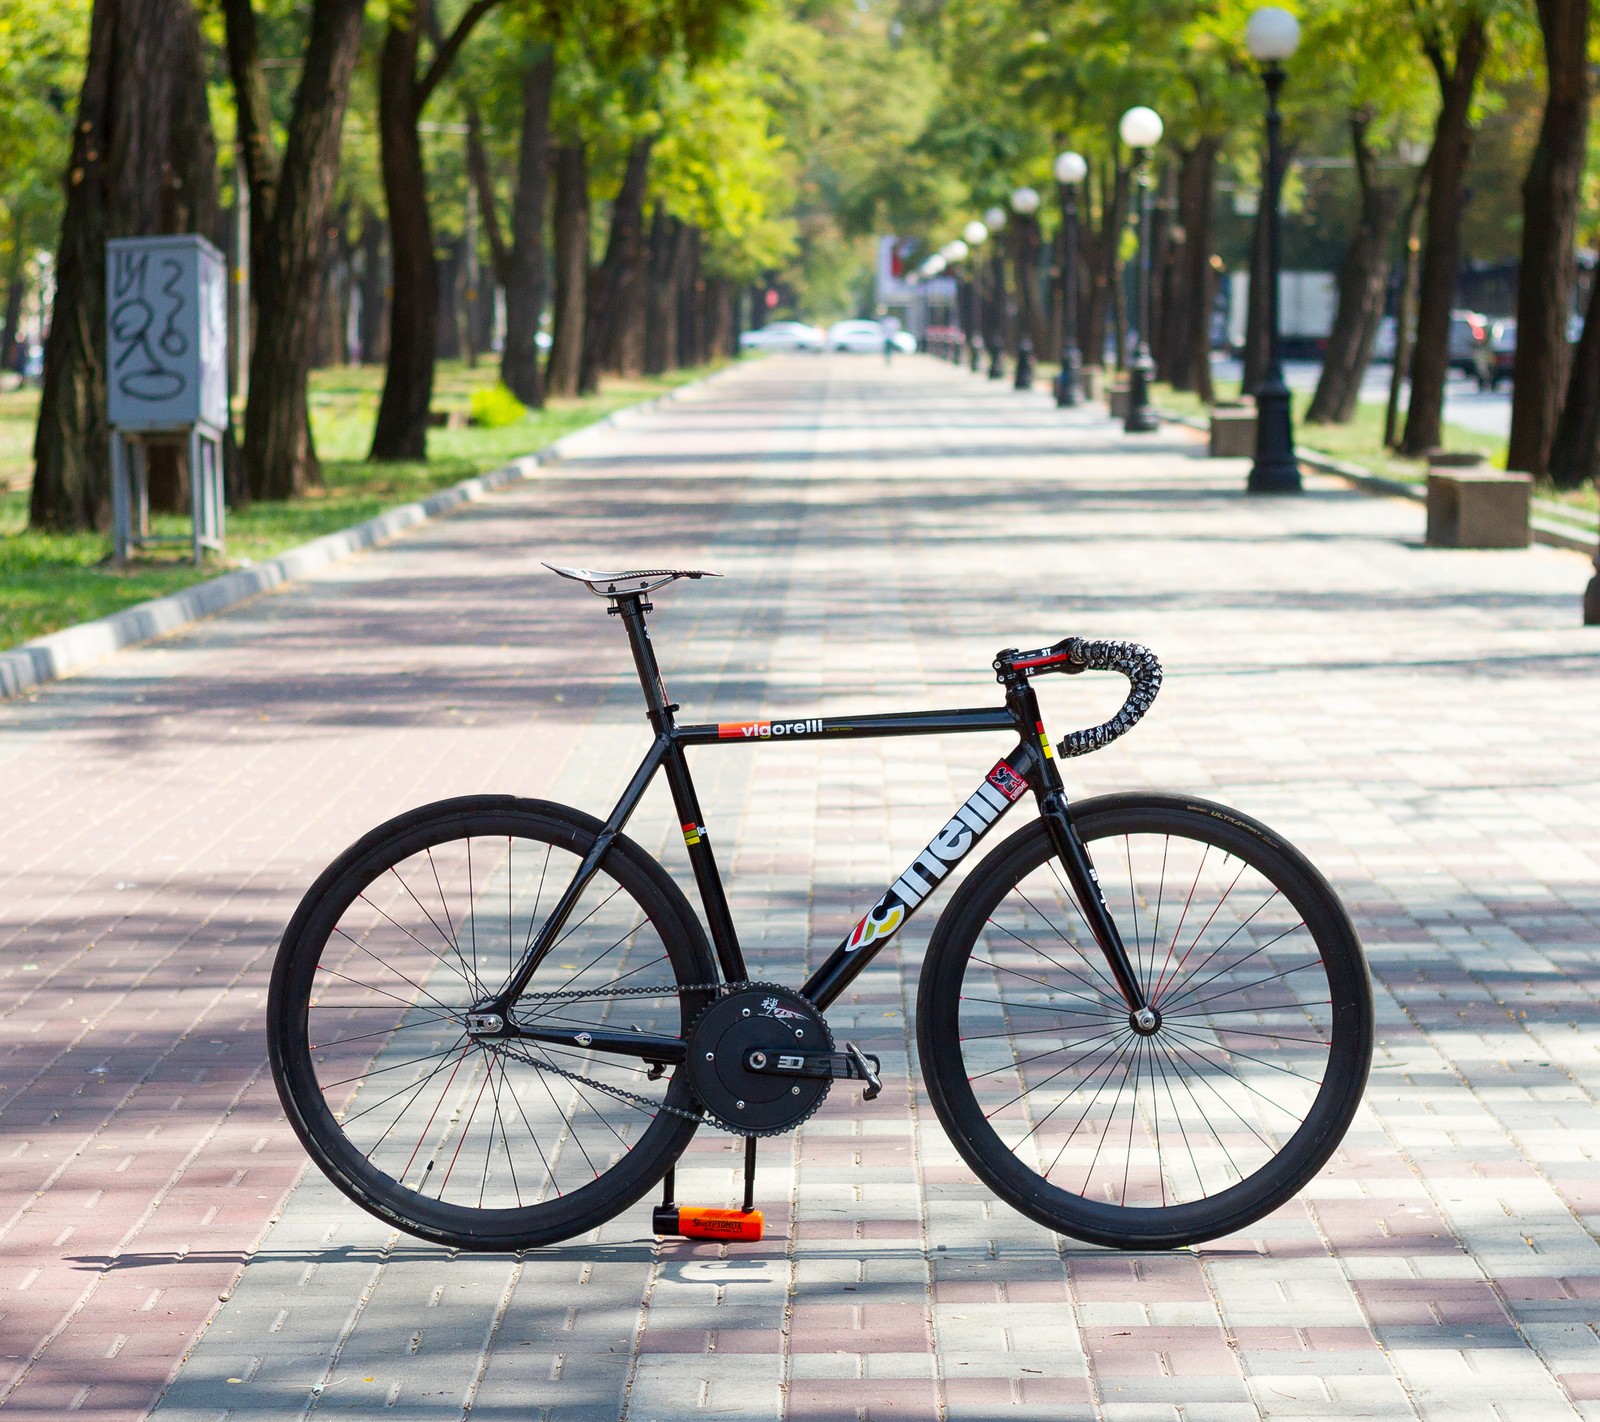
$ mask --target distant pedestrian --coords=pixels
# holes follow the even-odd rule
[[[895,332],[891,329],[885,329],[884,348],[885,365],[891,365],[895,347]]]

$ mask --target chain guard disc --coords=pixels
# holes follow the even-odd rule
[[[716,1125],[743,1136],[771,1136],[794,1130],[820,1106],[831,1086],[830,1078],[790,1078],[750,1072],[744,1064],[747,1053],[757,1048],[770,1052],[831,1052],[834,1048],[831,1032],[820,1011],[797,991],[772,984],[752,983],[717,1000],[695,1020],[688,1037],[688,1074],[691,1087]]]

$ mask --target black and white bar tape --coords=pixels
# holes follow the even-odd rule
[[[1130,683],[1129,693],[1122,707],[1114,717],[1098,726],[1070,733],[1057,744],[1058,754],[1064,758],[1080,756],[1102,748],[1132,729],[1148,710],[1160,689],[1163,675],[1159,660],[1150,649],[1132,642],[1099,640],[1095,641],[1073,638],[1066,647],[1073,661],[1082,665],[1084,669],[1114,671],[1126,677]]]

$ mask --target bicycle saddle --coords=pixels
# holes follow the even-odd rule
[[[721,574],[710,570],[698,569],[648,569],[611,572],[560,566],[544,562],[544,566],[560,576],[584,583],[591,593],[604,597],[615,597],[647,592],[681,578],[697,580],[703,577],[721,578]]]

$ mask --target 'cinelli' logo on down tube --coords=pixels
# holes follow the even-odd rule
[[[983,836],[1009,806],[1028,791],[1028,782],[1003,760],[996,764],[982,783],[862,920],[855,927],[843,945],[850,952],[887,939],[901,928],[910,909],[915,908]]]
[[[790,721],[756,721],[737,723],[718,723],[718,739],[748,739],[817,734],[823,730],[822,720],[816,718]]]

